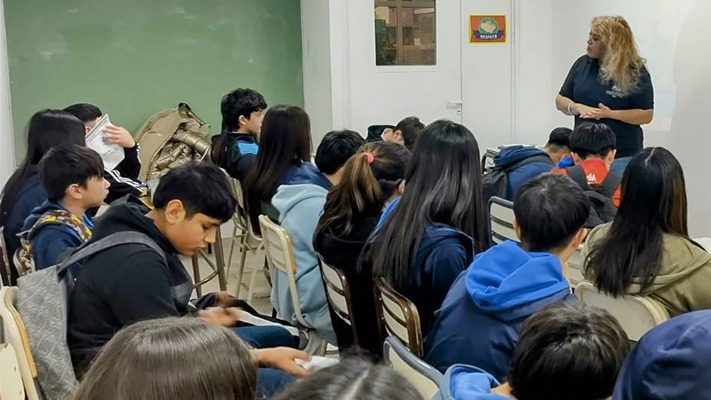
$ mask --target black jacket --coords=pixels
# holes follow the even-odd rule
[[[314,248],[328,264],[340,269],[345,273],[351,293],[353,308],[352,320],[354,321],[359,347],[370,355],[378,358],[382,353],[382,341],[380,336],[374,298],[372,273],[370,269],[357,271],[357,262],[360,254],[369,236],[376,226],[380,216],[376,214],[368,217],[357,223],[348,236],[342,237],[333,234],[330,230],[314,237]],[[339,348],[341,352],[354,345],[353,329],[340,319],[329,304],[329,309],[334,330],[337,337]]]
[[[120,231],[136,231],[148,235],[164,250],[167,264],[159,255],[145,245],[133,244],[120,245],[106,250],[84,261],[82,271],[70,295],[68,315],[68,341],[75,368],[80,372],[86,367],[103,345],[107,343],[117,331],[126,326],[138,321],[186,314],[192,287],[192,281],[173,247],[147,215],[148,208],[131,198],[113,204],[106,213],[99,218],[95,226],[92,242]]]

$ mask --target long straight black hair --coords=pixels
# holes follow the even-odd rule
[[[310,121],[306,112],[299,107],[288,105],[276,105],[267,112],[263,121],[259,149],[254,166],[245,180],[244,189],[247,211],[253,226],[258,231],[258,217],[261,213],[261,202],[270,202],[276,190],[276,186],[291,165],[297,164],[310,160],[311,144]]]
[[[605,238],[594,244],[585,261],[585,273],[595,277],[595,285],[602,291],[614,296],[623,295],[635,278],[639,279],[642,289],[649,287],[658,275],[663,255],[664,234],[671,234],[683,237],[700,248],[702,247],[688,237],[687,200],[683,171],[679,162],[670,151],[661,147],[650,147],[643,150],[632,158],[623,176],[621,187],[622,200],[614,220]]]
[[[26,152],[23,160],[5,184],[0,202],[0,220],[3,226],[7,223],[7,219],[17,200],[21,186],[31,166],[37,165],[43,156],[54,146],[61,144],[68,144],[85,145],[85,131],[84,124],[76,117],[65,111],[47,109],[34,113],[29,122]]]
[[[438,120],[427,126],[417,140],[405,174],[406,188],[398,204],[384,222],[375,239],[372,250],[374,275],[383,277],[391,284],[399,286],[407,282],[411,264],[415,257],[426,228],[433,223],[442,223],[462,231],[474,239],[477,252],[484,249],[486,241],[481,175],[478,144],[473,134],[465,126],[446,120]]]

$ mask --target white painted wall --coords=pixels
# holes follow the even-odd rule
[[[14,169],[13,125],[12,120],[10,97],[10,81],[9,74],[4,14],[2,1],[0,1],[0,186],[4,186],[6,181],[12,173]]]
[[[314,152],[323,135],[332,129],[333,125],[331,66],[331,32],[329,10],[329,0],[301,0],[303,77],[305,109],[310,116],[314,147]]]

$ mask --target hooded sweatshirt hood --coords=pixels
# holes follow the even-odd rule
[[[511,165],[528,158],[535,156],[547,156],[547,153],[535,147],[519,145],[514,145],[503,148],[494,158],[494,162],[496,166],[506,166]]]
[[[620,371],[613,395],[613,400],[662,400],[711,399],[711,356],[711,311],[705,310],[686,313],[670,320],[654,328],[644,335],[628,356]]]
[[[440,386],[440,390],[434,398],[434,400],[503,400],[508,398],[491,392],[491,390],[501,385],[493,376],[478,368],[461,364],[457,364],[450,367],[445,374]]]
[[[506,241],[477,256],[467,272],[465,286],[468,293],[478,308],[484,312],[491,314],[502,320],[513,320],[528,315],[541,307],[536,303],[544,299],[548,302],[565,299],[570,294],[570,286],[563,274],[560,260],[551,253],[539,252],[526,252],[514,241]]]

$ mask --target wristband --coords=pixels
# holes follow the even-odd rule
[[[575,115],[573,111],[571,111],[571,106],[575,103],[572,101],[568,104],[567,108],[568,114],[573,115]]]

